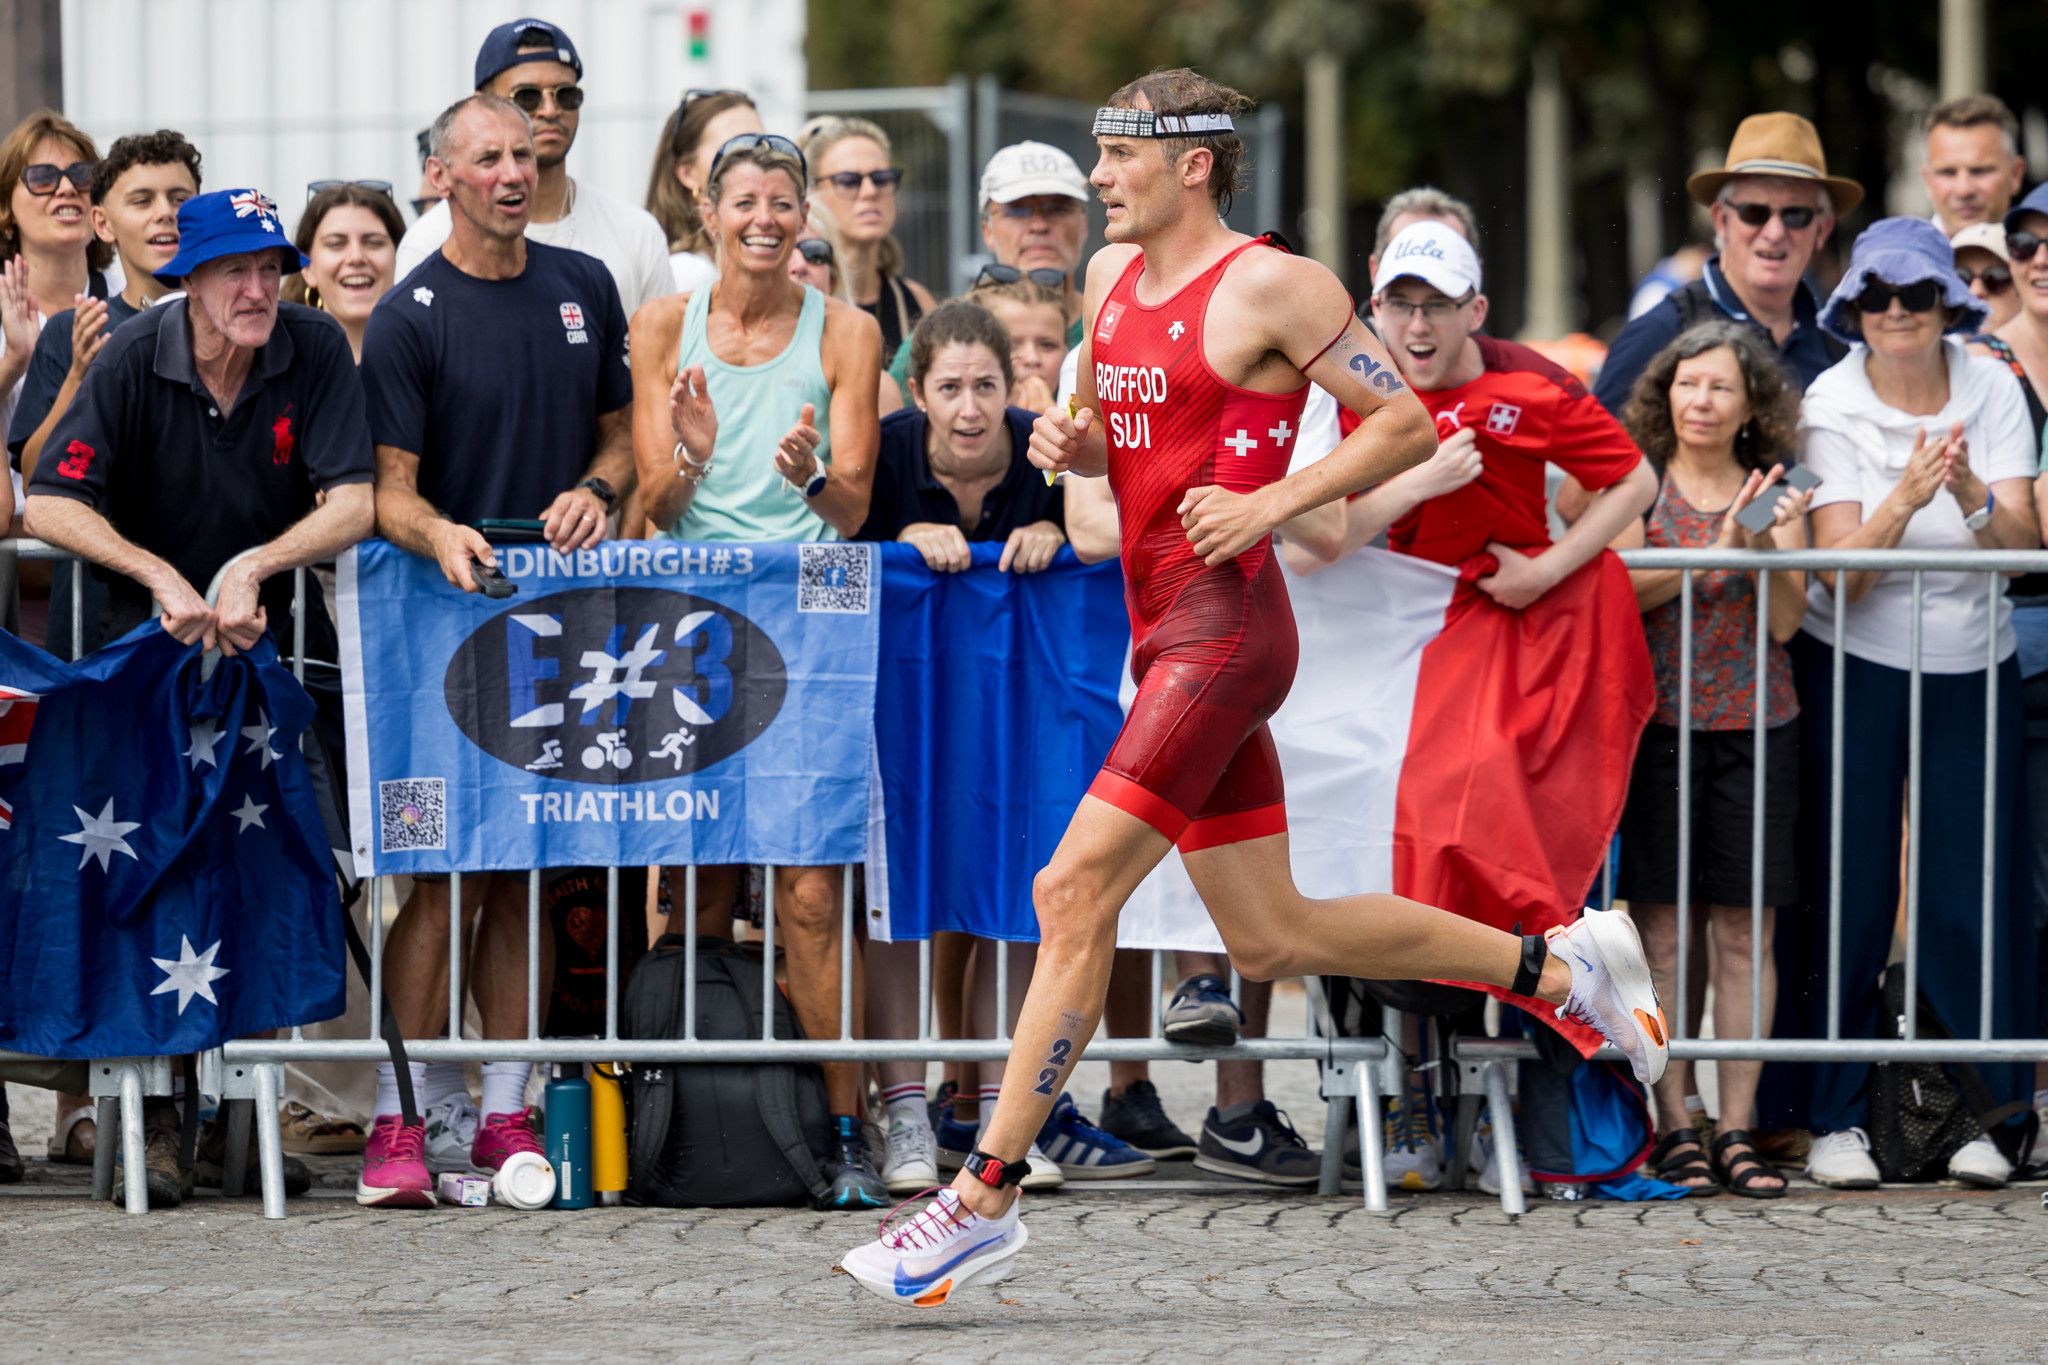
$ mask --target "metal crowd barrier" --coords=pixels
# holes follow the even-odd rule
[[[695,954],[685,954],[684,1037],[663,1041],[619,1037],[619,874],[607,875],[605,1034],[597,1038],[543,1037],[539,1028],[540,872],[527,877],[527,1005],[524,1038],[463,1039],[462,876],[449,879],[447,1028],[443,1037],[405,1040],[415,1060],[563,1062],[1000,1061],[1009,1053],[1007,954],[997,955],[997,1037],[943,1040],[933,1033],[932,943],[918,944],[918,1036],[904,1039],[856,1039],[852,1020],[854,919],[851,875],[842,878],[839,1036],[835,1039],[776,1040],[768,1020],[758,1041],[697,1038]],[[1760,1038],[1762,960],[1753,954],[1751,1038],[1706,1040],[1693,1035],[1683,988],[1665,1010],[1674,1022],[1672,1056],[1698,1060],[2036,1060],[2048,1058],[2048,1040],[1992,1038],[1992,776],[1986,773],[1983,999],[1976,1039],[1922,1039],[1909,1015],[1905,1041],[1840,1039],[1842,706],[1836,705],[1831,733],[1828,1035],[1820,1039]],[[1407,1061],[1388,1037],[1337,1037],[1317,982],[1309,981],[1310,1029],[1302,1036],[1247,1039],[1225,1049],[1167,1043],[1160,1033],[1157,1004],[1163,985],[1163,954],[1155,949],[1151,963],[1154,1008],[1149,1038],[1098,1038],[1086,1052],[1096,1060],[1316,1060],[1322,1064],[1328,1118],[1321,1189],[1337,1192],[1346,1129],[1356,1110],[1367,1208],[1386,1208],[1378,1099],[1401,1092]],[[2048,552],[1640,550],[1622,556],[1631,568],[1681,569],[1681,713],[1691,698],[1695,573],[1712,570],[1829,569],[1911,573],[1914,599],[1906,890],[1906,957],[1909,992],[1917,982],[1922,597],[1925,573],[1963,570],[1983,574],[1994,605],[2005,574],[2048,570]],[[369,1031],[363,1039],[310,1040],[296,1027],[287,1038],[232,1040],[206,1061],[225,1096],[254,1100],[266,1218],[284,1217],[278,1110],[284,1062],[383,1060],[383,885],[368,883],[370,932]],[[1519,1038],[1462,1038],[1454,1043],[1453,1056],[1486,1095],[1501,1162],[1503,1208],[1518,1213],[1523,1205],[1512,1108],[1513,1060],[1535,1055]],[[91,1066],[103,1121],[112,1122],[118,1097],[131,1213],[144,1211],[139,1110],[143,1093],[169,1093],[165,1059],[115,1059]],[[1690,967],[1690,729],[1680,725],[1678,972],[1682,984]],[[1757,771],[1752,839],[1752,933],[1761,929],[1766,708],[1758,706],[1755,733]],[[775,990],[775,878],[767,876],[762,930],[764,990]],[[1987,764],[1996,762],[1996,634],[1987,645]],[[1767,572],[1758,578],[1758,678],[1766,680],[1770,583]],[[239,1164],[246,1139],[240,1112],[231,1115],[230,1164]],[[95,1192],[111,1193],[111,1146],[103,1141]],[[686,873],[683,912],[696,924],[697,880],[694,867]],[[1841,696],[1846,656],[1839,629],[1833,653],[1836,696]],[[12,542],[26,558],[68,558],[37,542]],[[303,674],[303,620],[295,605],[295,668]],[[74,642],[80,638],[79,582],[73,578]],[[1839,576],[1834,592],[1838,624],[1848,605]],[[1390,1014],[1387,1034],[1398,1039],[1399,1018]],[[229,1192],[239,1188],[241,1172],[230,1169]],[[1611,867],[1601,894],[1611,901]]]

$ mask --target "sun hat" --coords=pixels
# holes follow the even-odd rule
[[[304,269],[307,259],[282,232],[275,204],[254,188],[231,188],[195,195],[179,206],[177,217],[180,241],[178,254],[154,275],[161,282],[175,287],[208,261],[232,255],[277,251],[284,256],[287,273]]]
[[[1820,140],[1812,122],[1794,113],[1775,112],[1752,115],[1742,120],[1732,137],[1723,168],[1697,172],[1686,181],[1689,195],[1702,206],[1712,206],[1725,182],[1738,176],[1757,175],[1816,181],[1826,187],[1836,218],[1849,213],[1865,198],[1862,186],[1853,180],[1828,175]]]
[[[1955,314],[1943,329],[1944,334],[1978,332],[1989,315],[1989,309],[1972,294],[1956,272],[1953,249],[1942,231],[1921,217],[1894,217],[1878,220],[1856,237],[1847,270],[1821,309],[1820,322],[1829,333],[1851,344],[1863,341],[1857,298],[1872,279],[1897,288],[1932,279],[1942,287],[1941,305]]]

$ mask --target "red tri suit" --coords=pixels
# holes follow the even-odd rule
[[[1137,692],[1122,730],[1089,793],[1143,820],[1188,851],[1281,833],[1286,827],[1281,770],[1266,723],[1291,687],[1297,658],[1295,623],[1269,538],[1215,568],[1204,565],[1190,545],[1178,510],[1189,489],[1211,485],[1246,494],[1285,476],[1308,389],[1262,394],[1226,382],[1208,364],[1202,348],[1208,305],[1227,268],[1246,250],[1271,248],[1262,238],[1240,246],[1171,297],[1151,306],[1135,296],[1145,258],[1135,255],[1099,309],[1091,342],[1095,384],[1108,447],[1108,474],[1118,507]]]

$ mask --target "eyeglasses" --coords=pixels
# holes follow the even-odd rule
[[[82,193],[89,190],[96,162],[78,161],[63,167],[48,163],[36,163],[25,166],[21,174],[21,181],[31,194],[40,197],[54,195],[61,180],[69,179],[74,189]]]
[[[415,198],[410,201],[415,211],[416,217],[424,216],[429,210],[443,202],[443,198],[436,196]]]
[[[768,133],[744,133],[731,138],[718,149],[711,163],[708,179],[716,181],[721,163],[729,155],[743,154],[760,145],[765,145],[775,151],[792,157],[797,161],[800,173],[800,183],[809,180],[807,161],[798,145],[783,135]]]
[[[839,191],[848,195],[857,195],[860,191],[864,180],[872,182],[878,192],[891,192],[903,181],[905,173],[901,168],[885,168],[866,172],[847,171],[818,177],[814,184],[830,184]]]
[[[1979,272],[1965,267],[1957,267],[1957,274],[1966,286],[1981,280],[1986,295],[1994,297],[2003,295],[2012,285],[2012,276],[2010,270],[2003,266],[1996,265],[1986,267]]]
[[[573,112],[580,109],[584,101],[584,92],[581,87],[574,85],[563,85],[556,87],[517,86],[511,91],[509,97],[516,106],[529,115],[536,113],[542,106],[545,98],[551,95],[561,112]]]
[[[1895,298],[1908,313],[1922,313],[1932,310],[1941,298],[1941,287],[1935,280],[1924,280],[1903,286],[1894,286],[1872,279],[1856,297],[1856,305],[1862,313],[1873,315],[1885,313]]]
[[[2043,237],[2033,232],[2018,230],[2007,232],[2006,237],[2007,253],[2014,264],[2024,265],[2030,262],[2043,242]]]
[[[1027,221],[1036,216],[1056,219],[1070,217],[1084,212],[1084,205],[1082,201],[1061,196],[1040,196],[989,207],[991,212],[1013,221]]]
[[[834,263],[834,252],[831,243],[821,238],[807,238],[797,241],[795,249],[806,262],[815,266],[831,267]]]
[[[307,183],[307,197],[308,201],[325,191],[347,187],[359,188],[389,197],[394,193],[391,182],[375,179],[353,180],[331,179],[323,179]]]
[[[1405,321],[1419,313],[1429,324],[1436,325],[1445,322],[1470,303],[1476,295],[1468,295],[1465,299],[1456,301],[1441,298],[1428,300],[1419,304],[1404,299],[1385,297],[1378,301],[1376,307],[1392,321]]]
[[[1774,207],[1768,204],[1753,202],[1738,203],[1728,200],[1728,205],[1742,223],[1753,228],[1761,228],[1767,225],[1775,214],[1789,231],[1800,231],[1810,226],[1818,215],[1818,210],[1811,206],[1790,206]]]
[[[995,262],[984,264],[976,281],[977,285],[988,283],[1003,285],[1013,284],[1026,279],[1035,284],[1052,289],[1064,289],[1070,281],[1067,273],[1051,268],[1035,268],[1023,271],[1017,267]]]

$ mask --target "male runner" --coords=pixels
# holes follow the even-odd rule
[[[1595,912],[1550,939],[1516,936],[1389,894],[1310,900],[1291,881],[1279,764],[1265,723],[1290,688],[1296,659],[1293,621],[1270,541],[1273,529],[1302,511],[1378,483],[1429,457],[1434,425],[1328,269],[1228,229],[1218,215],[1243,184],[1243,147],[1233,121],[1251,106],[1245,97],[1186,69],[1156,72],[1121,89],[1095,119],[1100,156],[1091,178],[1106,209],[1108,246],[1088,266],[1077,417],[1056,408],[1037,419],[1029,455],[1040,468],[1108,474],[1118,502],[1138,691],[1122,732],[1034,889],[1041,943],[996,1110],[958,1178],[915,1215],[845,1255],[842,1266],[870,1291],[898,1303],[937,1307],[968,1281],[1002,1278],[1028,1238],[1015,1206],[1026,1150],[1097,1026],[1110,973],[1119,908],[1147,873],[1175,844],[1239,971],[1252,980],[1320,974],[1491,982],[1559,1004],[1621,1046],[1639,1078],[1652,1081],[1666,1065],[1665,1030],[1638,941],[1625,915]],[[1333,453],[1289,476],[1284,472],[1310,380],[1364,418]]]

